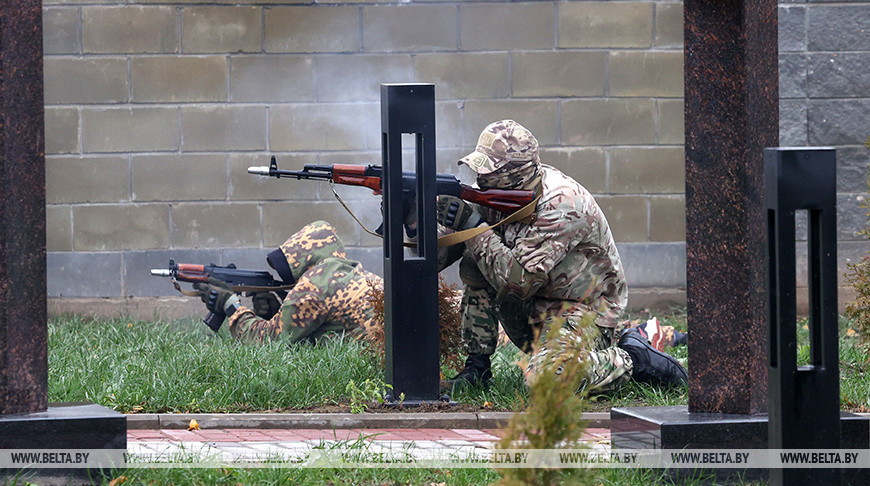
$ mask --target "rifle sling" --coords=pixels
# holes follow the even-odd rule
[[[531,218],[542,195],[542,178],[539,176],[536,181],[534,190],[536,197],[528,204],[493,225],[485,225],[452,233],[438,238],[437,243],[438,248],[448,247],[465,241],[501,225],[519,221],[528,222]],[[329,181],[333,193],[336,198],[344,208],[361,227],[368,233],[377,237],[383,238],[384,237],[370,230],[356,217],[352,211],[343,201],[336,191],[333,182]],[[404,246],[410,248],[417,248],[416,242],[403,242]]]
[[[537,203],[540,199],[542,195],[538,194],[533,201],[505,218],[492,225],[484,225],[456,232],[439,237],[437,242],[439,248],[451,246],[465,241],[497,227],[501,225],[519,221],[527,222],[534,213]]]

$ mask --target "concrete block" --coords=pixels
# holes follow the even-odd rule
[[[555,8],[552,2],[530,2],[528,3],[513,3],[459,4],[460,26],[460,42],[462,50],[500,50],[549,49],[555,48]],[[515,27],[519,22],[522,26],[523,35],[518,35]]]
[[[341,55],[321,55],[316,58],[317,84],[317,100],[324,102],[356,102],[361,101],[380,102],[380,85],[385,82],[394,83],[414,82],[411,54],[377,55],[357,54]],[[429,78],[420,78],[429,82]]]
[[[813,145],[863,145],[870,131],[870,119],[867,115],[870,111],[870,99],[811,100],[808,107],[807,116],[809,143]]]
[[[181,30],[182,40],[181,53],[217,53],[262,52],[262,39],[263,35],[262,20],[262,8],[250,6],[222,6],[200,6],[181,8],[181,15],[182,23]]]
[[[264,39],[265,52],[303,53],[314,52],[357,52],[362,48],[359,27],[359,8],[354,6],[326,6],[315,8],[307,6],[277,6],[265,10],[264,17],[265,32]]]
[[[260,246],[261,240],[260,210],[257,204],[249,203],[214,204],[182,203],[172,205],[171,239],[173,248],[212,248]]]
[[[491,123],[503,119],[513,119],[529,129],[535,136],[541,146],[552,145],[558,145],[560,140],[559,112],[560,108],[558,102],[554,101],[534,100],[491,100],[489,101],[469,101],[465,103],[463,127],[464,134],[463,139],[466,145],[466,153],[470,152],[474,147],[482,130]]]
[[[837,162],[837,191],[848,193],[859,193],[868,191],[868,150],[864,147],[838,147],[836,152]]]
[[[379,104],[296,104],[273,106],[269,111],[269,148],[274,151],[351,150],[359,150],[370,146],[380,146]]]
[[[597,196],[596,200],[606,217],[615,240],[619,242],[645,242],[649,240],[648,196]]]
[[[650,144],[655,143],[655,104],[652,99],[617,99],[599,100],[589,99],[565,101],[562,105],[562,134],[561,139],[564,144],[577,145],[627,145]]]
[[[650,287],[685,288],[686,284],[686,254],[685,243],[677,242],[673,243],[618,243],[618,249],[624,268],[629,289]]]
[[[263,224],[263,246],[269,248],[277,247],[306,224],[318,220],[327,221],[335,227],[339,237],[346,246],[357,246],[359,241],[359,232],[357,224],[338,202],[331,201],[315,202],[267,202],[262,204]]]
[[[414,69],[416,79],[435,84],[437,99],[484,98],[505,98],[510,96],[510,61],[507,53],[439,53],[435,54],[417,54],[414,59]]]
[[[554,166],[577,181],[593,194],[599,194],[608,192],[608,168],[606,152],[601,148],[554,147],[540,149],[541,162]]]
[[[807,9],[807,24],[813,27],[807,31],[807,51],[865,51],[870,50],[870,38],[867,34],[866,28],[870,21],[870,8],[866,5],[835,5],[815,6]]]
[[[46,250],[50,252],[53,251],[72,251],[72,223],[70,206],[66,205],[46,205]]]
[[[223,56],[157,56],[151,57],[134,58],[131,62],[132,101],[137,102],[202,102],[227,100],[227,59]]]
[[[684,19],[682,2],[675,3],[655,3],[655,26],[654,43],[656,47],[663,48],[679,48],[683,46],[684,26]]]
[[[229,155],[229,199],[233,201],[299,200],[304,201],[318,199],[319,188],[329,191],[325,183],[306,181],[299,181],[287,178],[278,179],[270,177],[254,175],[247,172],[249,166],[269,166],[270,156],[261,154],[242,154],[234,153]],[[301,170],[305,164],[317,163],[313,154],[278,154],[277,158],[278,168],[285,170]]]
[[[651,46],[653,35],[653,3],[647,2],[564,2],[559,4],[558,15],[558,48],[642,48]]]
[[[807,57],[805,54],[789,54],[785,53],[779,55],[779,88],[780,98],[803,98],[807,96],[807,72],[808,68]]]
[[[683,94],[683,51],[652,52],[622,51],[610,53],[609,62],[609,77],[610,84],[609,95],[616,97],[637,97],[641,96],[681,98]]]
[[[613,194],[667,193],[681,193],[685,191],[685,159],[683,147],[645,147],[643,148],[613,148],[610,152],[610,177],[609,192]]]
[[[45,55],[58,54],[77,54],[81,52],[81,35],[78,8],[72,7],[44,7],[43,12],[43,50]]]
[[[549,97],[604,96],[606,91],[607,55],[605,51],[559,51],[549,52],[523,51],[512,53],[511,65],[513,96],[520,97]]]
[[[456,148],[465,146],[463,141],[462,118],[464,107],[464,103],[460,101],[447,101],[441,102],[437,101],[438,93],[438,88],[436,85],[436,104],[435,108],[436,112],[435,116],[436,124],[436,147],[440,149],[445,148]],[[437,156],[438,160],[442,160],[440,156]]]
[[[150,276],[150,270],[156,268],[167,268],[171,257],[178,263],[199,264],[207,265],[213,263],[220,265],[220,251],[215,249],[203,250],[181,249],[165,250],[129,251],[124,253],[123,278],[124,286],[122,295],[135,297],[146,296],[182,296],[175,289],[169,278]],[[184,290],[192,290],[190,283],[178,282]],[[201,310],[203,317],[208,313],[203,304]]]
[[[810,55],[806,86],[810,98],[866,98],[870,89],[870,51],[861,53],[823,53]]]
[[[131,164],[132,192],[133,200],[139,202],[162,201],[178,201],[225,200],[227,195],[227,167],[226,156],[217,154],[195,155],[163,154],[165,155],[133,155]]]
[[[118,103],[128,101],[127,71],[127,62],[125,58],[116,57],[82,58],[58,57],[44,57],[45,104],[57,104]]]
[[[437,173],[446,173],[455,175],[461,181],[468,183],[473,183],[476,177],[472,171],[463,165],[458,164],[458,160],[468,154],[473,148],[468,149],[457,147],[436,149],[436,157],[438,161],[436,167]]]
[[[178,150],[180,143],[179,116],[177,108],[161,107],[135,107],[137,108],[82,109],[82,149],[86,152],[164,151],[169,150]]]
[[[807,7],[803,5],[780,5],[778,8],[778,49],[781,54],[787,52],[805,52],[807,47],[806,17]]]
[[[133,250],[168,248],[170,243],[169,234],[169,212],[170,208],[168,204],[146,204],[142,205],[117,205],[73,206],[73,247],[76,252]]]
[[[122,293],[121,275],[122,269],[122,254],[118,252],[77,252],[48,252],[46,256],[47,274],[47,293],[49,297],[120,297]]]
[[[789,100],[781,99],[779,105],[780,146],[804,146],[808,145],[807,118],[807,104],[806,100]]]
[[[347,258],[360,262],[364,269],[377,275],[383,278],[384,274],[383,269],[383,246],[363,248],[357,247],[346,248]]]
[[[147,6],[125,5],[123,6],[88,6],[82,8],[82,48],[85,53],[173,53],[178,52],[178,30],[177,9],[172,6]]]
[[[272,248],[267,247],[265,248],[229,248],[221,250],[220,264],[223,265],[235,264],[238,268],[243,268],[256,270],[269,271],[276,280],[281,278],[274,270],[270,268],[266,261],[266,255],[278,247]]]
[[[657,125],[657,141],[661,144],[671,144],[680,145],[684,144],[684,100],[660,99],[656,103]]]
[[[185,107],[181,108],[182,146],[182,151],[215,151],[262,150],[266,149],[267,124],[267,107],[260,106],[210,105],[210,106]]]
[[[46,107],[44,112],[45,120],[45,151],[47,155],[53,154],[74,153],[80,152],[81,149],[79,141],[79,113],[77,108],[60,108]]]
[[[396,52],[450,50],[457,49],[457,33],[458,29],[456,8],[451,5],[434,5],[413,4],[409,5],[397,5],[367,6],[362,8],[363,49],[367,52]]]
[[[837,195],[837,238],[838,242],[854,240],[858,240],[866,242],[866,237],[861,235],[860,232],[868,229],[868,223],[867,210],[861,207],[862,202],[866,201],[867,197],[867,193],[845,193]]]
[[[230,60],[230,100],[236,102],[280,102],[315,101],[315,75],[313,58],[309,56],[281,55],[270,55],[268,56],[233,56]]]
[[[50,204],[73,203],[117,203],[130,201],[130,177],[129,162],[127,156],[91,156],[85,157],[69,156],[46,157],[46,202]]]
[[[650,240],[656,242],[684,242],[686,238],[685,195],[674,195],[672,196],[651,196],[650,201]]]

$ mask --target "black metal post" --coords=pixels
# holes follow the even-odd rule
[[[384,242],[386,382],[392,385],[394,400],[404,395],[404,403],[410,405],[425,401],[436,401],[439,397],[439,342],[437,288],[437,240],[435,216],[435,178],[436,174],[434,84],[383,84],[381,88],[381,104],[384,217]],[[414,190],[417,196],[418,247],[417,256],[405,255],[403,244],[402,134],[415,134],[415,162],[416,178]]]
[[[840,449],[840,435],[837,298],[836,213],[836,150],[829,148],[801,148],[797,149],[765,149],[764,160],[768,243],[769,355],[769,448],[774,449]],[[807,210],[809,321],[810,364],[797,366],[797,349],[795,215],[797,210]],[[770,485],[825,484],[840,484],[840,469],[771,469]]]

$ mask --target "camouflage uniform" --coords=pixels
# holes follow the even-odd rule
[[[481,135],[476,151],[460,161],[477,172],[479,186],[536,190],[542,195],[530,220],[507,224],[469,239],[460,266],[460,275],[465,285],[463,297],[463,336],[469,353],[493,354],[497,341],[499,321],[510,339],[523,351],[530,352],[533,341],[550,327],[558,327],[559,338],[549,341],[548,346],[571,353],[582,336],[586,351],[578,359],[589,362],[588,388],[604,392],[631,378],[632,362],[627,352],[616,347],[616,327],[627,301],[627,287],[620,258],[606,218],[590,193],[578,183],[555,168],[539,163],[537,140],[516,122],[506,120],[491,124]],[[503,214],[484,208],[477,209],[490,225],[503,218]],[[533,371],[543,355],[543,351],[531,359]],[[590,316],[595,325],[583,325],[585,316]]]
[[[363,269],[360,263],[346,258],[343,245],[332,226],[325,222],[319,221],[308,225],[288,239],[280,248],[296,282],[283,301],[277,313],[269,320],[262,319],[247,307],[241,306],[228,320],[230,332],[234,338],[258,341],[281,338],[294,342],[316,339],[329,332],[347,332],[359,339],[372,325],[374,311],[366,296],[370,289],[369,280],[381,286],[382,282],[380,277]]]

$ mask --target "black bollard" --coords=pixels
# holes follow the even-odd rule
[[[439,354],[437,256],[437,240],[435,214],[436,193],[435,126],[434,84],[383,84],[381,88],[381,104],[384,217],[384,238],[386,382],[393,386],[392,399],[411,405],[439,400]],[[418,227],[418,248],[416,256],[405,255],[403,244],[402,134],[415,134],[416,204]]]
[[[769,449],[840,449],[840,395],[839,391],[836,226],[836,150],[829,148],[800,148],[796,149],[765,149],[764,159],[768,244],[769,408]],[[795,212],[806,209],[807,216],[810,364],[797,366],[796,339],[796,281]],[[840,469],[793,469],[770,469],[770,485],[840,484]]]

